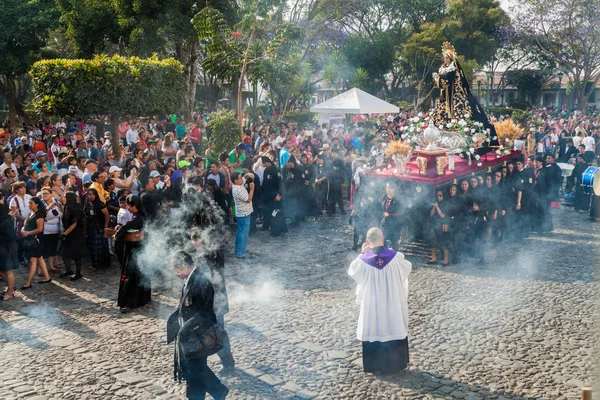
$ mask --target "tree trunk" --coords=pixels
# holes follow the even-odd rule
[[[17,102],[15,80],[13,76],[4,75],[6,91],[6,99],[8,103],[9,113],[9,125],[12,132],[16,132],[18,128],[16,116],[17,116],[17,108],[16,104]]]
[[[175,46],[175,58],[183,64],[184,84],[184,91],[183,106],[184,120],[191,123],[197,87],[197,69],[196,65],[199,54],[199,40],[197,36],[192,36],[183,43],[177,43]]]
[[[256,27],[253,25],[250,36],[244,56],[242,67],[240,75],[238,89],[237,108],[237,112],[238,122],[240,126],[240,134],[242,141],[244,136],[243,117],[243,84],[247,69],[248,65],[248,60],[250,48],[254,38],[255,32]]]
[[[120,152],[120,145],[119,126],[120,116],[117,114],[111,114],[111,144],[114,156],[115,156],[116,160],[119,160],[121,155]]]
[[[184,65],[184,74],[185,79],[184,86],[185,90],[184,93],[184,118],[187,122],[191,122],[192,118],[197,86],[197,62],[199,54],[199,40],[197,36],[192,36],[189,45],[189,53],[186,58],[186,62]]]

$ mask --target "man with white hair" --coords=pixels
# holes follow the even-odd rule
[[[357,330],[357,338],[363,342],[363,367],[365,372],[380,373],[393,373],[406,368],[409,362],[408,339],[408,276],[412,269],[412,264],[405,259],[402,253],[384,247],[384,239],[383,232],[378,228],[371,228],[367,233],[366,241],[363,245],[362,254],[350,264],[348,274],[357,282],[356,301],[360,306],[360,311]]]

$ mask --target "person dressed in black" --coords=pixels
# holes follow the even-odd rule
[[[386,185],[386,193],[381,198],[379,202],[381,221],[380,226],[384,234],[385,241],[390,241],[390,248],[397,250],[400,236],[400,220],[399,209],[400,205],[398,200],[396,197],[396,188],[392,182],[388,182]]]
[[[144,305],[151,301],[151,286],[150,279],[143,274],[138,263],[137,256],[141,250],[144,242],[144,224],[145,220],[143,212],[141,212],[141,202],[139,197],[135,195],[129,195],[126,200],[128,211],[134,215],[132,219],[122,226],[118,226],[114,238],[115,242],[122,242],[123,250],[122,256],[120,260],[121,266],[121,278],[118,296],[118,302],[121,312],[127,312],[130,310]]]
[[[585,171],[588,167],[588,162],[586,157],[584,153],[579,153],[577,157],[577,163],[575,167],[572,172],[571,176],[573,181],[573,185],[575,189],[575,193],[574,210],[579,212],[584,213],[588,212],[590,205],[590,194],[585,194],[581,185],[582,181],[582,176]]]
[[[430,219],[429,223],[428,236],[431,254],[430,259],[426,262],[429,264],[435,264],[438,262],[437,257],[437,249],[441,247],[443,254],[443,258],[442,265],[449,265],[449,253],[450,235],[449,237],[451,214],[451,202],[444,199],[444,193],[441,189],[436,191],[436,201],[432,202],[432,207],[430,211]]]
[[[345,177],[345,164],[343,160],[339,158],[339,152],[336,150],[332,150],[332,161],[327,167],[327,179],[329,183],[329,203],[330,215],[336,214],[335,213],[337,203],[342,215],[346,215],[342,195],[342,187]]]
[[[217,321],[217,325],[222,335],[223,347],[217,354],[223,365],[222,373],[232,373],[235,367],[235,361],[231,351],[231,346],[228,334],[225,329],[224,317],[229,311],[229,306],[225,278],[225,251],[220,247],[215,249],[209,248],[201,241],[202,233],[201,229],[194,229],[191,234],[191,238],[193,246],[196,250],[196,264],[207,264],[210,270],[209,280],[213,286],[214,292],[214,310]]]
[[[227,213],[227,205],[225,200],[225,196],[217,183],[214,179],[209,179],[206,183],[205,188],[211,195],[216,204],[217,204],[226,216]]]
[[[454,201],[455,211],[451,225],[452,232],[451,239],[451,245],[450,252],[453,254],[452,259],[454,263],[459,263],[466,254],[466,248],[465,244],[467,241],[470,217],[468,213],[469,211],[469,205],[471,201],[469,193],[470,186],[469,181],[465,179],[460,182],[460,190],[456,195]]]
[[[217,324],[217,319],[214,309],[214,290],[213,286],[203,273],[199,266],[194,267],[192,256],[182,251],[174,255],[172,262],[175,273],[179,278],[184,279],[184,283],[178,309],[169,317],[167,325],[167,344],[175,341],[174,360],[174,377],[176,381],[186,380],[186,397],[191,400],[204,400],[207,392],[216,400],[224,400],[230,390],[220,381],[210,369],[207,364],[207,357],[185,359],[184,348],[190,345],[189,341],[191,336],[189,332],[194,331],[198,334],[202,334],[210,327]]]
[[[262,189],[263,201],[263,230],[269,230],[271,226],[271,220],[276,196],[280,196],[279,202],[281,202],[281,182],[282,184],[281,174],[279,168],[275,166],[272,160],[266,156],[262,156],[262,162],[265,167],[263,175]],[[280,209],[282,207],[278,205]]]
[[[574,146],[574,142],[573,139],[567,139],[566,144],[566,145],[563,150],[563,148],[561,148],[558,160],[558,162],[564,163],[568,163],[571,158],[575,158],[577,154],[580,151]]]
[[[316,157],[315,173],[314,178],[316,196],[318,211],[319,216],[323,215],[324,212],[328,210],[329,194],[329,182],[327,178],[327,168],[325,164],[325,158],[322,154],[318,154]]]
[[[291,226],[294,227],[298,226],[302,219],[304,214],[302,199],[302,193],[304,189],[304,180],[302,177],[302,167],[297,159],[293,156],[291,156],[286,164],[285,172],[286,176],[285,186],[286,192],[286,210],[287,216],[291,221]]]
[[[495,200],[497,213],[495,217],[491,222],[491,237],[496,239],[503,240],[504,238],[507,227],[508,215],[508,209],[510,205],[509,198],[510,193],[503,176],[502,170],[498,170],[493,173],[494,187],[493,185],[494,190],[490,191],[490,196],[494,196],[491,199]]]
[[[539,232],[548,232],[553,229],[552,218],[550,211],[550,193],[551,183],[548,169],[543,166],[544,158],[540,156],[537,156],[534,161],[533,180],[534,178],[533,186],[534,194],[533,229]]]
[[[468,214],[470,218],[467,238],[471,252],[471,256],[476,259],[481,263],[485,262],[484,252],[485,253],[487,226],[487,217],[486,200],[483,188],[479,187],[479,178],[473,175],[470,179],[470,184],[469,195],[467,199]]]
[[[528,236],[531,231],[531,225],[533,209],[532,209],[534,193],[533,190],[533,175],[531,172],[531,168],[524,168],[523,159],[516,160],[516,177],[514,181],[514,187],[517,192],[514,216],[516,224],[515,223],[514,238],[517,239],[521,239]]]
[[[104,237],[104,229],[108,227],[110,219],[106,205],[100,198],[98,192],[93,188],[88,189],[83,212],[85,216],[85,229],[87,237],[87,245],[91,263],[90,271],[92,272],[101,267],[108,267],[110,264],[110,256],[107,238]]]
[[[302,165],[300,166],[302,179],[303,179],[303,189],[301,193],[304,213],[304,217],[312,217],[316,218],[319,214],[316,201],[315,191],[312,184],[315,180],[315,170],[314,166],[308,163],[308,156],[304,153],[301,154],[301,161]]]
[[[0,296],[0,301],[13,299],[14,295],[14,285],[15,283],[13,270],[18,269],[16,234],[14,226],[14,222],[4,198],[4,194],[0,192],[0,243],[3,243],[0,247],[0,275],[7,286],[6,292]]]
[[[62,218],[62,223],[65,230],[60,237],[62,244],[61,248],[63,261],[66,270],[59,275],[61,277],[66,277],[70,276],[73,281],[81,279],[81,260],[85,246],[83,213],[77,199],[77,193],[69,191],[65,193],[64,200],[64,210]],[[71,260],[75,263],[76,271],[74,275],[71,267]]]

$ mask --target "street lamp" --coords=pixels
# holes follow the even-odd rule
[[[556,106],[557,108],[561,106],[560,99],[560,93],[562,86],[562,80],[563,74],[562,72],[558,72],[557,75],[558,76],[559,84],[556,97]]]
[[[486,95],[486,108],[489,108],[490,104],[490,98],[492,86],[492,72],[490,71],[486,71],[487,81],[488,79],[488,85]]]

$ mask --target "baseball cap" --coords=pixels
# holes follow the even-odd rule
[[[109,170],[109,173],[118,172],[122,171],[122,168],[121,168],[117,166],[111,166]]]
[[[105,133],[104,131],[104,138],[110,138],[112,134],[111,133],[110,131],[106,131]]]
[[[46,154],[46,153],[42,151],[38,151],[36,154],[36,158],[38,157],[45,156]]]
[[[178,168],[182,168],[191,166],[190,162],[189,162],[186,160],[180,160],[178,164]]]
[[[150,179],[151,178],[153,178],[160,177],[160,173],[158,171],[155,170],[153,171],[149,174]]]
[[[74,173],[76,174],[78,172],[78,168],[77,167],[72,165],[68,167],[68,172],[69,174]]]

